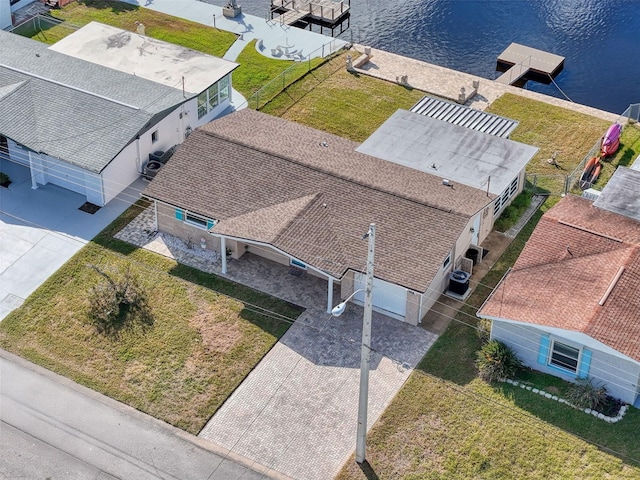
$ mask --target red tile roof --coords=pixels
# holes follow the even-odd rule
[[[376,222],[376,277],[424,293],[473,214],[492,202],[485,192],[461,185],[451,189],[431,175],[355,152],[356,143],[316,130],[251,110],[244,110],[215,121],[197,130],[183,143],[145,191],[145,196],[218,220],[213,232],[270,244],[311,265],[339,278],[349,269],[362,271],[366,261],[367,243],[361,239],[371,222]]]
[[[512,269],[498,286],[478,313],[478,315],[582,332],[640,362],[640,223],[632,219],[594,207],[590,201],[569,195],[543,216]]]

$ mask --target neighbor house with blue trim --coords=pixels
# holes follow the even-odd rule
[[[595,206],[592,201],[568,195],[542,217],[514,266],[504,277],[478,312],[478,316],[491,321],[491,338],[499,340],[512,347],[528,367],[572,381],[589,378],[605,386],[609,394],[625,402],[638,405],[640,386],[640,223],[632,217]]]

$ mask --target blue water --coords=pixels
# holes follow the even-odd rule
[[[574,102],[621,114],[630,103],[640,103],[640,0],[351,0],[351,27],[340,37],[377,48],[490,79],[496,78],[500,73],[495,71],[497,57],[512,41],[566,57],[564,69],[555,79],[557,86],[552,83],[548,85],[530,81],[525,85],[527,89],[562,98],[568,97]],[[270,4],[269,0],[239,0],[245,13],[266,17]],[[206,0],[222,6],[226,1]]]

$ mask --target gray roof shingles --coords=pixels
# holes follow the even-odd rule
[[[98,173],[142,130],[153,116],[185,101],[180,89],[175,89],[49,50],[41,43],[0,30],[0,93],[0,134],[5,136],[37,152],[42,152],[85,169]]]
[[[492,201],[485,193],[466,187],[452,190],[430,175],[355,152],[356,143],[307,127],[251,110],[242,110],[206,125],[195,131],[179,148],[145,191],[146,196],[219,220],[212,232],[268,243],[338,278],[349,269],[363,271],[368,243],[361,239],[370,222],[377,223],[376,260],[376,277],[422,292],[426,290],[472,215]]]

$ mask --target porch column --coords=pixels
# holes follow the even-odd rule
[[[35,170],[34,160],[33,160],[31,151],[28,152],[29,162],[30,172],[32,187],[30,188],[34,189],[37,189],[38,187]]]
[[[223,235],[220,238],[220,248],[221,262],[221,266],[222,270],[221,273],[226,274],[227,272],[226,248],[226,239]]]
[[[327,309],[327,313],[331,313],[332,307],[333,309],[333,279],[332,277],[328,277],[328,290]]]

